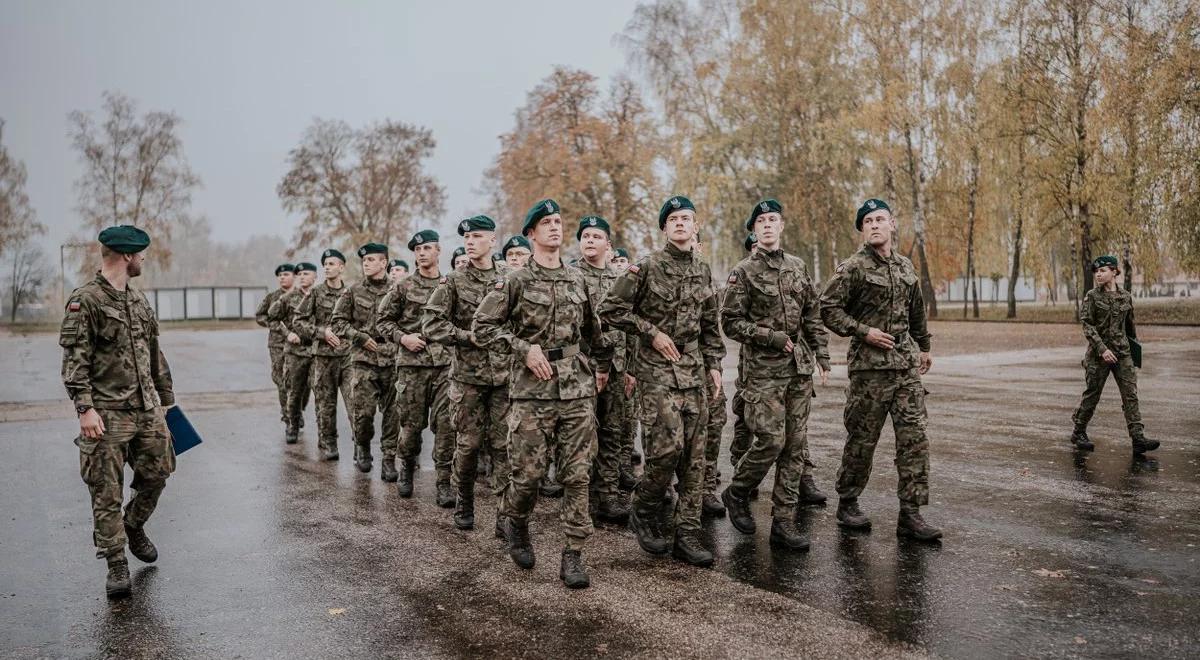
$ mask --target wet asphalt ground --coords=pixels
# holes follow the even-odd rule
[[[706,521],[706,536],[718,559],[714,569],[696,569],[642,553],[628,530],[600,524],[585,554],[594,587],[570,593],[558,582],[557,500],[542,501],[532,525],[538,564],[531,573],[516,568],[490,530],[495,505],[481,496],[474,533],[454,530],[448,511],[435,507],[428,437],[414,499],[403,500],[374,473],[360,475],[349,462],[319,462],[311,409],[301,445],[285,446],[266,367],[265,339],[259,331],[167,331],[162,339],[174,372],[179,401],[206,441],[183,456],[147,529],[162,555],[152,567],[130,559],[136,593],[129,599],[110,603],[103,595],[104,565],[92,556],[90,511],[72,439],[78,428],[58,380],[58,354],[54,335],[0,336],[0,503],[0,656],[162,658],[452,656],[595,657],[869,657],[931,654],[952,657],[1196,657],[1200,647],[1200,329],[1145,328],[1147,363],[1139,382],[1147,433],[1165,445],[1143,460],[1130,455],[1116,389],[1111,382],[1090,430],[1098,450],[1081,456],[1069,446],[1070,415],[1080,396],[1082,342],[1075,327],[937,323],[934,371],[926,377],[932,449],[931,503],[923,513],[947,535],[941,547],[897,540],[892,436],[887,430],[876,453],[874,477],[860,503],[875,523],[870,534],[841,532],[833,519],[835,505],[806,509],[801,521],[813,539],[810,553],[784,555],[768,545],[769,495],[754,504],[760,532],[744,537],[724,519]],[[845,433],[840,423],[846,372],[841,366],[814,402],[809,437],[819,485],[830,495]],[[345,416],[340,420],[343,456],[351,455]],[[720,471],[731,474],[723,452]]]

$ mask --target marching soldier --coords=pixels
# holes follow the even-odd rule
[[[619,330],[606,330],[602,339],[613,354],[609,378],[615,383],[596,395],[596,410],[598,447],[593,469],[593,488],[598,498],[597,517],[606,521],[624,523],[628,517],[628,508],[620,496],[620,463],[625,412],[624,399],[621,385],[624,381],[626,334]],[[608,264],[608,248],[610,244],[610,226],[604,218],[597,216],[586,216],[580,220],[576,235],[583,258],[576,265],[584,277],[587,293],[593,307],[598,308],[621,272]]]
[[[892,250],[896,223],[885,201],[870,198],[857,210],[855,226],[862,236],[863,247],[837,267],[820,298],[821,317],[828,328],[840,336],[851,337],[848,356],[849,383],[844,417],[848,435],[837,479],[839,525],[849,529],[870,530],[871,523],[856,502],[869,480],[873,455],[884,421],[891,415],[896,442],[896,466],[899,474],[898,495],[901,504],[896,534],[922,541],[937,541],[943,533],[925,522],[918,509],[928,503],[929,456],[925,392],[920,376],[928,371],[932,362],[923,298],[912,262]]]
[[[528,518],[536,502],[538,484],[546,472],[551,455],[557,455],[559,477],[565,488],[560,514],[566,539],[560,566],[560,577],[568,588],[584,588],[591,584],[580,554],[593,530],[588,507],[589,472],[596,449],[595,394],[603,390],[608,378],[609,355],[602,343],[599,322],[590,303],[581,273],[562,262],[563,221],[556,201],[547,199],[536,203],[526,215],[522,234],[531,237],[535,255],[524,268],[513,271],[485,297],[476,314],[473,326],[477,343],[485,346],[498,341],[511,347],[509,434],[512,476],[502,502],[511,559],[521,568],[532,569],[536,558],[529,537]]]
[[[455,445],[452,466],[457,492],[453,520],[457,529],[468,530],[474,528],[474,492],[481,450],[490,451],[492,463],[492,493],[500,499],[507,486],[511,473],[508,452],[507,417],[509,407],[508,384],[510,354],[506,346],[495,344],[488,346],[477,345],[472,328],[473,318],[483,297],[503,280],[508,271],[506,264],[490,259],[495,242],[495,222],[485,214],[460,221],[457,230],[464,241],[469,263],[463,270],[452,272],[444,277],[428,299],[422,319],[422,332],[427,342],[448,346],[453,350],[447,395],[450,400],[451,427],[455,434]],[[502,517],[498,513],[495,526],[496,536],[503,538]]]
[[[270,358],[272,380],[278,392],[282,422],[287,423],[287,405],[285,365],[286,345],[286,335],[278,325],[270,322],[268,316],[270,306],[293,287],[295,268],[293,264],[285,263],[276,267],[275,274],[280,288],[268,293],[257,308],[255,317],[257,324],[268,329],[268,347]]]
[[[355,466],[363,473],[371,472],[373,461],[371,450],[376,410],[383,416],[380,443],[384,466],[380,476],[386,481],[396,479],[394,466],[399,430],[395,407],[394,366],[395,345],[377,328],[379,303],[390,288],[386,273],[388,261],[386,246],[378,243],[366,243],[357,252],[362,264],[363,280],[349,288],[338,300],[333,313],[332,328],[339,338],[350,343],[351,414],[355,448]]]
[[[293,328],[303,342],[310,344],[312,353],[311,379],[315,402],[318,436],[318,445],[324,460],[338,460],[337,401],[339,391],[350,417],[350,380],[349,343],[341,340],[332,329],[332,314],[338,300],[347,289],[342,278],[345,266],[345,258],[341,252],[333,248],[323,251],[321,260],[325,278],[301,303],[296,313]]]
[[[1139,455],[1159,448],[1160,442],[1145,438],[1137,394],[1137,373],[1134,367],[1140,367],[1140,356],[1134,356],[1131,350],[1136,341],[1136,329],[1131,295],[1117,286],[1117,278],[1120,274],[1118,260],[1112,255],[1097,257],[1092,264],[1096,286],[1085,295],[1080,313],[1084,335],[1089,345],[1083,361],[1086,386],[1081,402],[1073,417],[1075,427],[1071,440],[1078,449],[1088,451],[1095,449],[1086,432],[1110,372],[1114,376],[1120,392],[1124,414],[1134,453]]]
[[[303,424],[303,410],[308,404],[311,385],[312,343],[302,339],[295,327],[295,317],[303,301],[307,299],[315,280],[316,266],[308,262],[302,262],[296,265],[298,285],[271,305],[268,315],[270,321],[280,326],[286,333],[287,348],[285,366],[287,377],[288,399],[285,438],[287,444],[298,443],[299,431]]]
[[[691,249],[697,223],[694,204],[684,196],[673,196],[664,203],[659,213],[659,226],[667,240],[666,247],[633,265],[619,278],[599,311],[604,324],[640,337],[637,357],[631,359],[639,405],[645,463],[643,476],[635,491],[630,523],[643,550],[659,555],[671,551],[676,558],[697,566],[711,566],[714,557],[699,541],[708,399],[720,391],[724,346],[718,327],[718,309],[709,266],[698,259]],[[659,520],[659,512],[672,503],[668,490],[678,467],[680,474],[680,497],[674,512],[674,544],[668,540]]]
[[[380,305],[378,330],[396,344],[396,404],[400,427],[399,453],[402,463],[399,473],[398,493],[402,497],[411,497],[413,490],[413,475],[420,452],[422,430],[428,426],[434,435],[433,457],[436,474],[436,500],[438,507],[453,507],[455,499],[451,486],[451,472],[454,449],[454,436],[450,421],[447,379],[450,357],[444,346],[430,342],[421,330],[422,311],[430,296],[442,280],[439,267],[440,249],[438,232],[426,229],[418,232],[409,240],[408,249],[414,253],[417,271],[392,288],[384,297]],[[385,456],[384,471],[389,467]]]
[[[69,296],[58,342],[63,349],[62,378],[79,419],[80,432],[75,442],[80,451],[80,473],[90,492],[94,523],[93,539],[97,557],[107,560],[106,593],[110,599],[129,596],[131,588],[125,545],[141,562],[155,562],[159,554],[144,529],[175,466],[175,456],[163,411],[175,405],[170,369],[159,347],[159,329],[154,311],[145,296],[128,283],[140,274],[150,237],[142,230],[125,224],[100,231],[102,266],[95,279],[74,290]],[[127,462],[133,469],[132,494],[122,516],[124,468]]]
[[[742,345],[740,359],[745,370],[741,390],[747,424],[753,436],[752,444],[737,464],[730,484],[721,495],[733,526],[745,534],[754,534],[756,526],[749,509],[749,491],[759,485],[774,464],[775,470],[770,540],[793,550],[807,550],[810,542],[794,523],[802,491],[816,491],[811,474],[807,437],[807,425],[813,391],[814,361],[823,386],[827,384],[830,367],[826,332],[820,321],[817,295],[804,261],[780,248],[784,222],[781,204],[772,198],[756,204],[745,225],[757,236],[758,251],[738,264],[729,275],[721,313],[724,334]]]

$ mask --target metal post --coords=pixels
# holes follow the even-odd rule
[[[188,290],[186,286],[183,289],[183,320],[188,320],[188,296],[187,294]]]
[[[217,310],[215,303],[215,286],[210,289],[210,296],[211,304],[210,302],[211,315],[214,320],[218,318]]]

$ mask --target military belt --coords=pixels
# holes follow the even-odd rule
[[[546,358],[551,361],[556,361],[564,358],[576,356],[579,352],[579,347],[577,343],[572,345],[546,350],[545,353]]]
[[[688,353],[699,348],[699,340],[693,340],[683,344],[675,343],[675,347],[680,354]]]

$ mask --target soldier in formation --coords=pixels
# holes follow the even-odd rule
[[[295,267],[291,262],[278,265],[274,271],[279,287],[265,296],[257,308],[255,317],[257,324],[268,329],[268,348],[270,359],[272,381],[276,387],[279,399],[281,422],[287,424],[287,396],[285,366],[286,344],[286,334],[279,323],[274,323],[269,320],[269,310],[271,305],[293,287],[295,276]]]
[[[338,460],[337,399],[340,392],[349,417],[350,409],[350,379],[349,342],[343,340],[332,330],[333,310],[346,288],[343,278],[346,260],[341,252],[332,248],[324,251],[321,257],[324,279],[299,305],[291,325],[302,341],[311,345],[311,381],[315,403],[319,450],[324,460]]]
[[[302,339],[294,325],[296,313],[309,295],[315,281],[317,267],[308,261],[296,264],[297,285],[271,305],[268,315],[270,322],[278,325],[286,334],[285,370],[287,381],[287,407],[285,423],[285,440],[288,445],[298,443],[300,429],[303,425],[303,410],[308,404],[311,386],[312,343]]]

